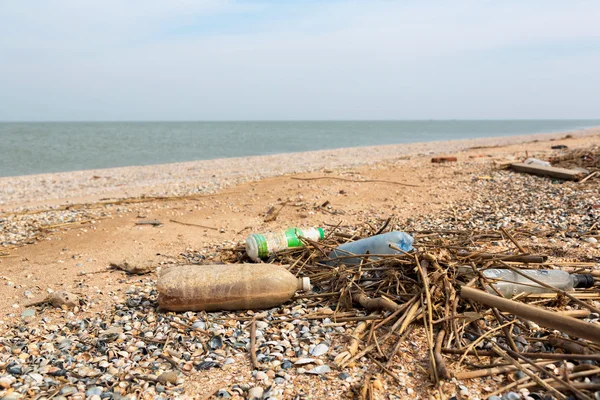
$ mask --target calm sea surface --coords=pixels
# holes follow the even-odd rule
[[[146,122],[0,123],[0,176],[9,176],[138,165],[148,165],[197,160],[306,151],[313,150],[376,145],[554,132],[600,126],[600,120],[505,120],[453,121],[321,121],[281,122],[277,121],[249,122]]]

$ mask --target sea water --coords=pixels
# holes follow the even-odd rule
[[[149,165],[198,160],[296,152],[338,148],[405,143],[556,132],[600,126],[600,120],[453,120],[447,121],[416,120],[412,121],[246,121],[224,122],[90,122],[0,123],[0,176],[10,176],[139,165]]]

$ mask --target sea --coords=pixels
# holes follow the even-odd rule
[[[0,177],[129,166],[150,165],[199,160],[299,152],[326,149],[448,140],[558,132],[600,126],[599,120],[442,120],[360,121],[268,121],[168,122],[0,122]]]

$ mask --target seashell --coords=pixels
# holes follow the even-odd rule
[[[223,342],[222,337],[217,335],[218,336],[212,336],[208,342],[208,347],[212,350],[221,349],[223,346]]]

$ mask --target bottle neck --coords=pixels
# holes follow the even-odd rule
[[[297,290],[308,291],[312,289],[311,283],[310,282],[310,278],[306,277],[301,277],[303,278],[298,278],[297,285]]]
[[[573,284],[574,288],[590,288],[594,286],[594,278],[592,275],[588,274],[572,274]]]

